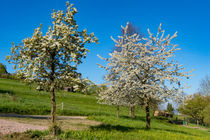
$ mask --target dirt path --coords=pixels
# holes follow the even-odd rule
[[[24,132],[28,130],[44,130],[49,128],[50,122],[49,116],[43,115],[26,115],[8,114],[0,114],[0,134],[7,134],[17,132]],[[59,116],[57,122],[60,127],[64,130],[80,130],[87,129],[91,126],[96,126],[101,124],[101,122],[94,121],[92,120],[88,120],[86,116]]]
[[[10,120],[0,119],[0,133],[3,134],[7,134],[17,132],[24,132],[28,130],[44,130],[48,128],[47,126],[43,126],[37,125],[27,124],[21,123],[14,121]]]

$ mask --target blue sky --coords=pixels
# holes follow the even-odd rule
[[[122,0],[71,0],[70,3],[73,3],[79,12],[76,16],[76,19],[81,29],[87,28],[88,32],[94,32],[99,40],[99,45],[88,46],[90,52],[84,62],[84,63],[79,66],[79,70],[85,78],[87,77],[96,83],[103,83],[103,77],[106,72],[96,66],[96,63],[105,64],[96,56],[99,54],[104,57],[108,57],[108,53],[112,51],[114,44],[110,37],[111,35],[116,39],[120,32],[121,25],[125,26],[127,21],[134,23],[137,26],[141,27],[141,31],[147,35],[147,28],[150,28],[152,32],[156,32],[159,25],[161,22],[163,24],[162,28],[166,30],[166,33],[172,34],[178,30],[178,36],[174,42],[182,49],[176,54],[176,58],[180,64],[183,64],[187,71],[188,70],[194,69],[193,76],[191,79],[186,82],[192,87],[184,90],[186,93],[191,94],[197,91],[201,79],[210,74],[210,7],[209,9],[210,1],[208,0],[201,0],[197,1],[191,0],[128,0],[130,1]],[[11,65],[10,65],[5,61],[5,57],[9,54],[11,46],[11,41],[17,44],[21,42],[24,38],[32,36],[33,30],[42,23],[43,25],[44,32],[51,23],[51,13],[53,9],[65,10],[65,0],[18,0],[2,1],[0,3],[1,20],[0,25],[0,62],[6,64],[9,72],[14,72]]]

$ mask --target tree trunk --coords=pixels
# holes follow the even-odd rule
[[[147,98],[145,106],[146,116],[146,128],[149,129],[150,129],[150,108],[148,99]]]
[[[131,118],[135,118],[134,109],[135,111],[135,106],[131,106],[130,109],[130,116]]]
[[[119,105],[116,106],[117,114],[117,119],[119,119]]]
[[[56,57],[55,52],[54,50],[51,54],[51,66],[50,81],[50,85],[51,83],[50,87],[51,101],[51,115],[52,131],[54,137],[56,134],[56,129],[57,129],[55,116],[56,108],[55,94],[54,90],[55,92],[55,85],[54,80],[55,82],[55,76],[54,78],[55,74],[55,55]]]
[[[56,103],[55,99],[54,84],[52,84],[50,89],[51,97],[51,116],[52,130],[54,137],[56,135],[56,131],[55,124],[56,120],[55,119]]]

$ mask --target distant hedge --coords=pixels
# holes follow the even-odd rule
[[[8,73],[6,74],[0,74],[0,78],[4,78],[8,79],[19,80],[20,79],[16,74],[12,74]]]

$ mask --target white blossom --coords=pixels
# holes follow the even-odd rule
[[[94,33],[88,34],[86,29],[79,31],[74,17],[77,11],[74,7],[67,2],[67,9],[64,13],[62,10],[56,12],[55,9],[51,15],[53,22],[52,26],[49,26],[48,30],[44,36],[41,30],[41,26],[34,30],[32,37],[25,38],[20,45],[13,45],[11,49],[11,55],[7,57],[8,61],[18,65],[18,74],[25,77],[23,78],[28,82],[35,82],[39,84],[44,87],[48,87],[49,82],[52,78],[56,88],[62,85],[62,83],[67,81],[70,79],[78,76],[77,70],[77,66],[81,63],[83,58],[85,58],[88,50],[85,48],[85,44],[93,42],[97,42],[97,38],[92,34]],[[16,65],[13,67],[16,68]]]
[[[183,88],[180,84],[180,81],[184,78],[188,78],[192,75],[189,75],[190,72],[183,72],[184,69],[183,66],[178,64],[174,59],[174,54],[178,49],[176,44],[172,44],[171,40],[177,36],[177,33],[171,36],[170,35],[164,36],[165,31],[161,29],[161,25],[160,24],[157,34],[153,35],[148,28],[149,38],[141,38],[136,34],[131,35],[123,34],[123,36],[119,36],[119,40],[113,39],[117,47],[121,47],[121,51],[115,51],[109,54],[111,58],[105,58],[99,57],[108,62],[107,63],[107,66],[99,66],[108,71],[105,77],[109,84],[108,90],[103,92],[99,94],[99,101],[110,104],[125,105],[127,106],[141,104],[141,102],[145,103],[152,98],[156,100],[168,100],[166,99],[180,100],[182,96]],[[128,24],[127,26],[121,28],[127,33]]]

